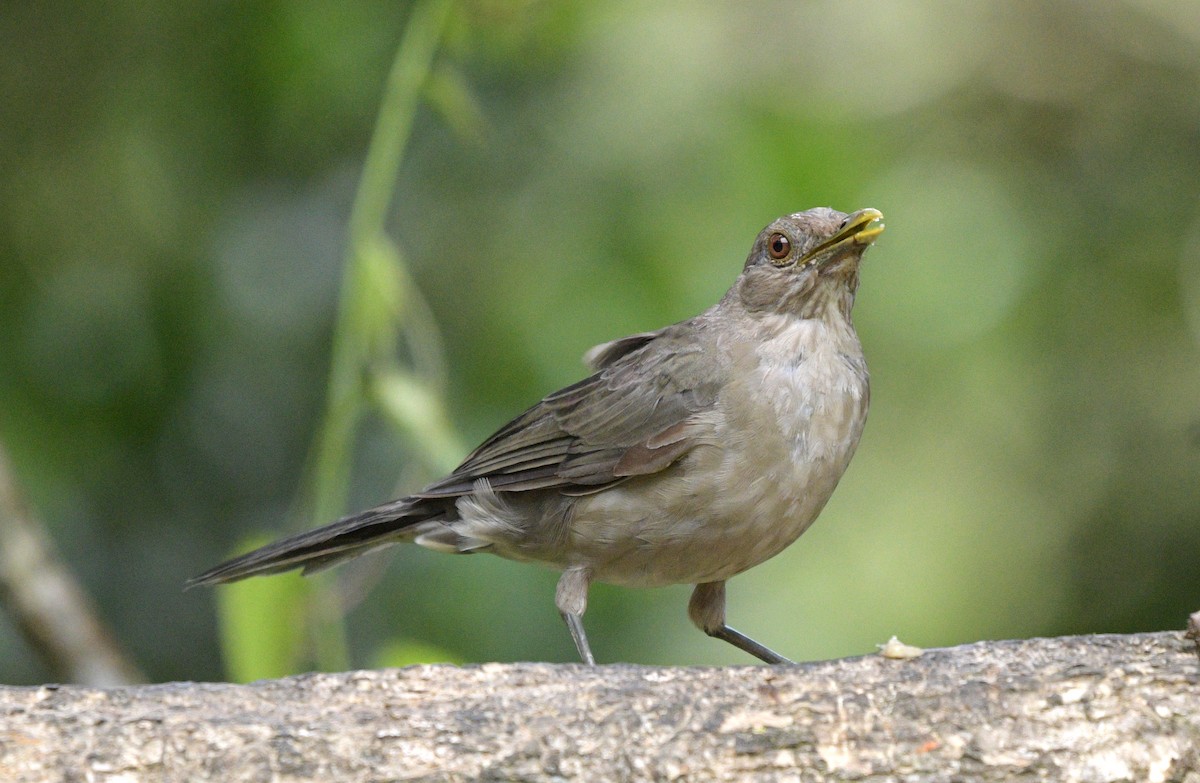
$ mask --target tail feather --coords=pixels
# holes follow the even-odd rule
[[[419,500],[405,498],[348,516],[326,526],[287,537],[222,563],[187,581],[186,587],[207,586],[240,580],[251,576],[271,574],[303,567],[304,575],[321,570],[380,546],[404,539],[405,530],[438,514]]]

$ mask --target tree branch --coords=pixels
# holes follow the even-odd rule
[[[19,491],[4,449],[0,444],[0,603],[10,611],[23,635],[54,675],[70,682],[109,686],[145,681],[133,663],[124,655],[98,615],[90,599],[59,557],[40,520],[30,512]]]
[[[872,656],[783,667],[673,668],[531,664],[431,665],[392,670],[308,675],[245,685],[179,683],[101,690],[70,687],[0,688],[0,779],[11,780],[261,781],[506,780],[767,780],[952,781],[969,780],[1200,781],[1200,663],[1194,643],[1181,632],[980,643],[931,651],[909,661]]]

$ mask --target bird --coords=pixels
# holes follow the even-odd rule
[[[560,571],[554,598],[583,663],[596,664],[582,623],[592,582],[631,587],[693,584],[687,615],[700,630],[772,665],[793,662],[726,624],[726,581],[780,553],[809,528],[832,495],[859,443],[869,408],[869,374],[851,315],[864,253],[884,229],[882,213],[870,208],[847,214],[823,206],[777,218],[759,233],[735,282],[717,304],[688,320],[598,345],[584,355],[592,374],[547,396],[488,437],[450,473],[413,494],[355,513],[322,527],[287,537],[218,565],[188,581],[188,586],[212,585],[299,568],[307,575],[385,545],[408,542],[445,553],[491,553],[514,560],[543,564]]]

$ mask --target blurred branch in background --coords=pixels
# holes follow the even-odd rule
[[[431,74],[434,56],[453,7],[451,0],[431,0],[415,3],[388,77],[372,137],[350,215],[340,301],[334,332],[325,410],[313,448],[313,460],[306,494],[313,524],[328,523],[344,512],[356,434],[361,420],[375,406],[414,447],[411,451],[440,469],[448,467],[461,451],[441,395],[442,370],[440,338],[424,301],[408,273],[403,253],[385,231],[397,179],[419,100]],[[289,639],[280,639],[284,648],[295,642],[295,628],[289,623],[268,622],[271,618],[300,616],[295,602],[309,602],[308,617],[316,665],[324,670],[342,670],[350,664],[342,618],[344,605],[333,575],[311,579],[312,588],[264,592],[260,586],[232,587],[259,598],[242,600],[234,593],[221,601],[227,658],[255,663],[258,656],[236,653],[245,628],[277,627]],[[255,668],[231,673],[237,679],[277,676],[288,672]],[[401,340],[413,358],[413,368],[404,367],[399,357]],[[275,664],[288,668],[286,656]],[[260,623],[247,614],[262,614]],[[259,648],[263,639],[251,642]]]
[[[0,602],[8,609],[30,645],[57,678],[65,682],[107,687],[144,682],[145,678],[119,648],[96,613],[92,602],[57,555],[52,542],[39,519],[30,512],[15,481],[6,452],[0,444]]]

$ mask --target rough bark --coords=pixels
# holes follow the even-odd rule
[[[891,660],[878,655],[784,667],[682,668],[524,664],[458,667],[430,665],[394,670],[307,675],[246,685],[180,683],[106,689],[50,686],[0,689],[0,781],[373,781],[410,780],[968,781],[1019,780],[1200,782],[1200,663],[1195,642],[1180,632],[979,643],[932,651],[911,660]]]

